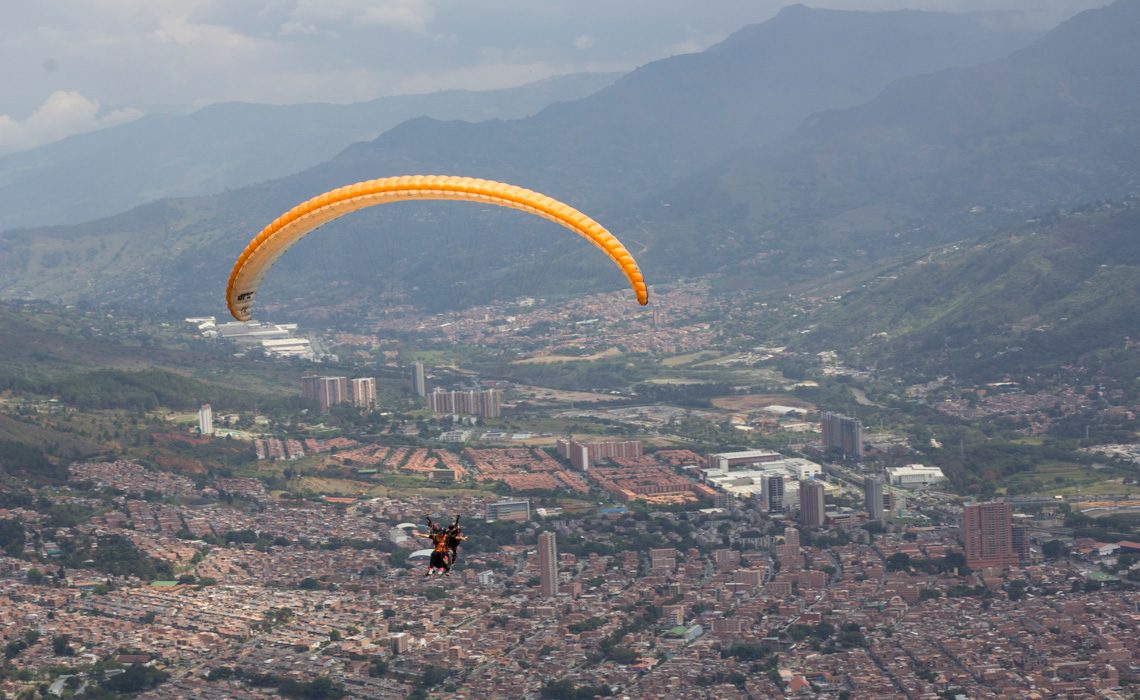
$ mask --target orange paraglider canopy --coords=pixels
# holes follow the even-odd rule
[[[297,205],[265,227],[246,247],[238,258],[230,275],[226,293],[228,309],[237,320],[245,321],[251,319],[253,299],[266,273],[286,250],[316,228],[347,214],[369,206],[403,200],[460,200],[492,204],[524,211],[553,221],[591,241],[610,257],[626,276],[640,304],[648,304],[648,289],[636,262],[621,242],[596,221],[566,204],[534,191],[501,182],[464,177],[424,175],[391,177],[361,182],[332,190]]]

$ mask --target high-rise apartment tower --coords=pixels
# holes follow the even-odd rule
[[[557,596],[559,591],[558,568],[558,559],[555,532],[542,532],[538,538],[538,546],[540,577],[540,589],[542,597],[549,598]]]

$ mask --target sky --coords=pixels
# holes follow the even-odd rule
[[[666,56],[703,50],[746,25],[769,19],[787,0],[312,0],[40,0],[0,3],[0,153],[24,149],[160,112],[184,113],[216,102],[237,101],[285,104],[304,102],[357,102],[385,96],[456,88],[478,90],[515,86],[559,74],[587,71],[625,71]],[[1024,11],[1026,21],[1052,26],[1078,11],[1107,4],[1107,0],[819,0],[809,6],[857,10]]]

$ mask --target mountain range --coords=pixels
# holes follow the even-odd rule
[[[415,118],[368,142],[354,144],[329,161],[293,175],[209,197],[161,200],[115,216],[82,225],[8,231],[0,237],[0,269],[5,273],[1,295],[33,298],[109,300],[199,312],[216,309],[230,264],[250,236],[287,207],[322,190],[363,179],[414,172],[445,172],[513,181],[569,201],[633,240],[637,255],[645,254],[651,281],[664,284],[677,272],[700,274],[724,262],[715,254],[733,234],[720,224],[727,220],[717,193],[662,220],[658,202],[703,169],[721,170],[803,141],[812,128],[796,127],[821,110],[836,110],[834,120],[892,86],[898,78],[995,59],[1025,45],[1037,36],[1005,27],[992,16],[913,12],[844,12],[791,6],[766,23],[746,28],[703,53],[678,56],[648,64],[586,98],[551,105],[530,118],[475,123]],[[288,301],[297,312],[328,299],[316,292],[334,283],[346,294],[390,290],[406,294],[419,303],[436,306],[472,303],[513,294],[519,277],[542,280],[531,292],[559,293],[611,280],[579,242],[550,232],[526,218],[478,209],[385,207],[350,217],[296,246],[263,288],[263,297]],[[701,251],[682,264],[666,257],[687,244]],[[707,176],[685,191],[696,192],[726,179]]]
[[[388,97],[356,104],[312,104],[278,105],[227,103],[206,107],[189,114],[155,114],[124,124],[0,158],[0,228],[71,224],[111,215],[157,199],[211,194],[288,175],[330,159],[353,142],[369,140],[408,119],[424,116],[445,120],[511,119],[528,116],[555,102],[579,99],[612,83],[621,75],[583,73],[556,77],[515,88],[479,92],[452,90],[426,94]]]
[[[1140,26],[1140,1],[1121,0],[1112,5],[1078,15],[1033,44],[998,61],[901,79],[863,106],[811,115],[792,136],[768,147],[742,150],[674,189],[664,203],[643,209],[639,220],[663,242],[649,261],[678,275],[728,265],[735,284],[761,286],[825,277],[872,261],[1002,229],[1050,209],[1124,197],[1140,186],[1140,43],[1133,39]]]
[[[287,206],[324,188],[379,175],[418,171],[459,172],[523,182],[613,220],[637,242],[644,267],[660,281],[734,266],[734,282],[748,284],[818,277],[866,261],[995,229],[1049,207],[1123,195],[1135,187],[1138,164],[1136,118],[1140,55],[1131,30],[1140,25],[1140,1],[1122,0],[1106,8],[1081,14],[1037,41],[1000,59],[918,75],[909,73],[965,61],[1014,42],[1011,34],[991,31],[975,16],[926,13],[857,13],[788,8],[769,22],[745,29],[711,50],[651,63],[587,98],[553,105],[526,119],[472,123],[416,119],[296,175],[212,197],[162,201],[86,225],[8,232],[0,242],[8,295],[119,298],[142,303],[209,305],[203,280],[221,279],[246,237]],[[338,234],[302,244],[283,261],[282,298],[305,298],[332,266],[339,282],[374,290],[376,271],[390,288],[426,279],[421,301],[452,303],[478,289],[483,297],[509,294],[511,274],[535,274],[556,260],[566,276],[551,275],[551,290],[594,283],[596,264],[563,237],[535,235],[529,224],[494,213],[441,210],[366,212],[338,225]],[[460,257],[445,253],[458,229],[489,244],[464,248]],[[528,251],[515,266],[499,252],[513,245]],[[913,36],[912,43],[884,42],[886,36]],[[457,294],[456,278],[468,286]]]
[[[1139,197],[1112,203],[1104,202],[1065,212],[1054,212],[1010,229],[965,243],[949,244],[879,271],[873,278],[840,293],[841,298],[822,313],[802,342],[805,350],[845,348],[864,359],[903,374],[929,378],[930,367],[969,381],[991,381],[1004,375],[1051,374],[1090,367],[1130,385],[1140,373],[1140,357],[1134,347],[1136,329],[1140,327],[1140,238],[1140,201]]]

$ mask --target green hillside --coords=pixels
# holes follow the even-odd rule
[[[966,381],[992,381],[1004,375],[1020,376],[1092,369],[1109,375],[1136,391],[1135,378],[1140,375],[1140,349],[1135,345],[1140,313],[1140,199],[1116,206],[1099,205],[1063,216],[1057,215],[1033,222],[1011,232],[970,243],[953,244],[885,271],[876,279],[846,293],[838,303],[828,308],[805,342],[812,349],[834,349],[857,356],[862,363],[895,370],[916,379],[948,374]]]
[[[247,442],[216,441],[207,448],[195,445],[183,426],[170,421],[170,411],[194,412],[202,403],[210,403],[218,412],[277,415],[302,409],[296,386],[300,370],[287,364],[232,357],[227,346],[198,340],[188,330],[128,313],[62,308],[42,303],[0,304],[0,429],[0,474],[19,474],[39,477],[66,478],[61,466],[75,460],[99,456],[130,456],[196,474],[206,465],[233,464],[249,460],[252,453]]]
[[[1103,199],[1119,199],[1134,193],[1140,180],[1140,46],[1134,34],[1140,23],[1140,0],[1121,0],[1105,8],[1080,14],[1031,46],[997,62],[898,80],[865,106],[813,115],[789,138],[773,146],[739,152],[642,210],[642,226],[656,233],[647,264],[681,275],[729,266],[732,284],[762,288],[835,274],[900,255],[913,255],[936,245],[997,231],[1056,208],[1068,208]]]

